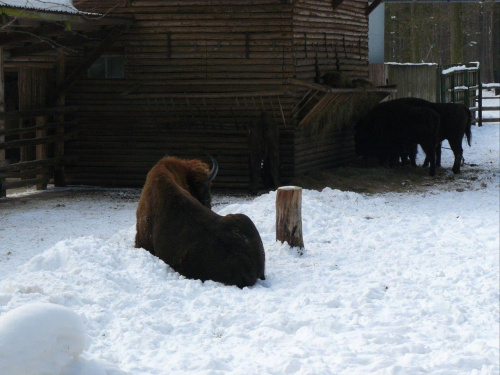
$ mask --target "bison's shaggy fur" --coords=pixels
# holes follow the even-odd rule
[[[468,145],[471,146],[471,126],[473,117],[471,112],[468,107],[460,103],[434,103],[423,99],[415,98],[403,98],[394,100],[394,102],[420,107],[429,108],[435,110],[440,117],[439,141],[436,148],[436,166],[441,167],[441,142],[446,139],[449,143],[450,147],[454,154],[454,164],[451,170],[456,174],[460,173],[460,167],[463,156],[462,139],[466,137]],[[423,165],[426,166],[430,163],[427,157]]]
[[[438,141],[439,115],[433,110],[427,108],[411,106],[393,101],[389,101],[378,105],[359,121],[355,128],[356,153],[365,157],[378,157],[380,164],[397,160],[402,149],[412,150],[415,144],[420,144],[430,162],[430,175],[435,176],[435,149]]]
[[[175,270],[187,278],[218,281],[228,285],[235,285],[241,288],[254,284],[258,278],[264,279],[265,255],[260,236],[254,224],[247,216],[240,214],[221,216],[210,210],[210,181],[207,180],[210,173],[208,165],[200,160],[183,160],[172,157],[167,157],[160,160],[149,172],[141,196],[137,210],[137,232],[134,247],[146,249],[164,261]]]

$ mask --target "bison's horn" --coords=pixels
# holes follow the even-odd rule
[[[208,156],[212,162],[212,169],[207,179],[208,182],[211,182],[216,177],[218,170],[218,164],[217,160],[213,157],[209,155]]]

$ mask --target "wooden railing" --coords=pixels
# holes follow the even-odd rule
[[[483,108],[482,103],[482,88],[479,63],[470,63],[464,66],[453,66],[443,70],[441,76],[441,103],[462,103],[469,107],[474,114],[474,118],[473,123],[482,126],[483,118],[482,114],[484,110],[490,110],[490,108]]]
[[[76,133],[73,129],[77,121],[65,121],[65,116],[76,111],[77,107],[54,107],[23,111],[0,112],[0,122],[5,124],[6,120],[10,123],[17,120],[19,124],[17,128],[0,128],[0,151],[5,151],[0,154],[0,198],[6,197],[7,189],[11,189],[36,185],[38,190],[45,190],[50,179],[54,178],[54,184],[58,186],[64,185],[64,165],[66,161],[64,157],[64,142],[75,137]],[[8,164],[5,158],[6,150],[19,150],[19,161]]]
[[[480,114],[475,117],[477,118],[481,117],[480,118],[481,125],[484,122],[496,122],[500,123],[500,117],[488,117],[484,118],[483,116],[484,112],[496,112],[500,111],[500,105],[496,105],[498,106],[482,106]],[[487,88],[492,89],[496,89],[500,90],[500,83],[492,83],[488,84],[482,84],[483,89]],[[479,111],[479,107],[477,106],[469,109],[471,109],[471,111],[475,112]],[[483,99],[489,99],[484,97],[483,97]]]

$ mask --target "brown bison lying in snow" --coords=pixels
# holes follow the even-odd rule
[[[252,221],[244,214],[231,214],[223,217],[210,210],[211,202],[210,185],[218,170],[217,161],[212,158],[213,167],[211,172],[207,164],[199,160],[184,160],[172,157],[165,157],[156,164],[148,174],[137,209],[137,232],[135,240],[135,248],[144,248],[167,263],[175,270],[187,278],[218,281],[228,285],[235,285],[241,288],[253,285],[258,278],[264,279],[265,255],[260,235]]]

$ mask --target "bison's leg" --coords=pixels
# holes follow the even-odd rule
[[[422,148],[424,151],[426,155],[426,159],[428,159],[430,164],[430,168],[429,173],[430,176],[435,176],[436,170],[436,157],[435,144],[430,142],[425,144],[421,144]]]
[[[395,146],[387,147],[384,152],[386,160],[387,160],[390,168],[393,168],[397,166],[399,162],[400,156],[400,151],[402,147],[405,147],[402,145],[397,145]]]
[[[441,143],[440,141],[436,147],[435,153],[436,157],[436,166],[439,167],[441,166],[440,161],[441,163]],[[428,167],[430,162],[428,156],[426,155],[423,165],[423,167]]]
[[[408,163],[409,149],[406,145],[401,145],[400,149],[400,153],[401,165],[404,167]]]
[[[460,173],[460,166],[462,161],[463,153],[462,143],[462,139],[460,138],[459,140],[455,139],[449,140],[450,147],[452,150],[454,154],[454,162],[453,166],[452,171],[456,174]]]
[[[435,152],[436,158],[436,167],[440,167],[441,165],[441,150],[442,142],[438,142],[436,148]],[[429,159],[426,155],[425,161],[424,159],[423,167],[428,167],[429,165]]]
[[[417,144],[413,144],[409,146],[409,157],[411,165],[414,169],[417,166],[416,163],[417,148],[418,146]]]
[[[442,142],[438,142],[437,146],[436,147],[436,167],[441,167],[441,160],[442,146]]]
[[[436,166],[439,166],[440,168],[441,164],[441,142],[438,142],[437,146],[436,147]],[[422,167],[427,168],[429,165],[429,158],[426,153],[425,157],[424,164],[422,164]],[[439,151],[439,165],[438,165],[437,161],[437,157]]]
[[[416,163],[417,145],[415,144],[410,144],[408,145],[402,145],[400,149],[400,154],[401,162],[402,166],[406,166],[408,159],[412,167],[416,167]]]

